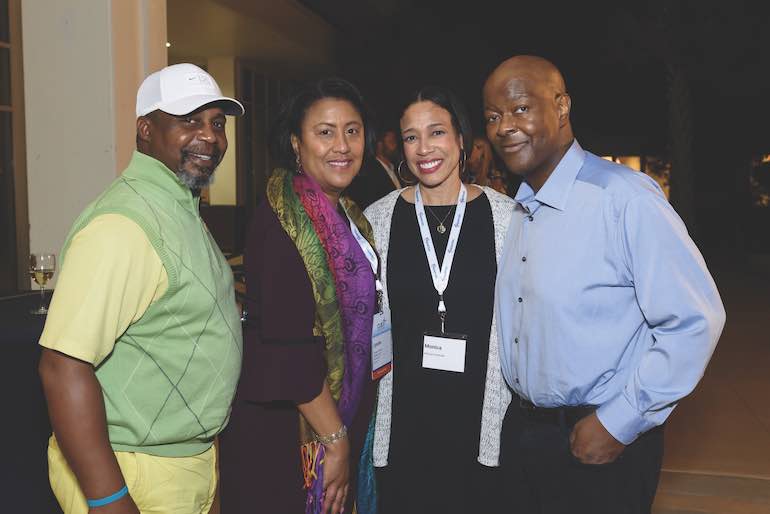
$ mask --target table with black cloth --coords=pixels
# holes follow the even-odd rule
[[[29,294],[0,298],[0,359],[3,401],[1,418],[3,452],[0,502],[0,513],[61,514],[60,509],[51,491],[47,474],[47,443],[51,430],[41,385],[37,372],[40,350],[38,343],[45,321],[45,316],[34,315],[29,312],[40,304],[40,294],[36,292]]]

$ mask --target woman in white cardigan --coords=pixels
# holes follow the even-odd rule
[[[465,109],[449,90],[428,86],[415,94],[403,112],[400,122],[405,162],[398,167],[403,179],[407,166],[418,184],[395,191],[370,206],[365,213],[372,226],[381,261],[381,275],[384,291],[383,305],[392,318],[393,370],[380,381],[374,433],[374,463],[376,467],[379,514],[495,512],[500,511],[503,496],[498,474],[501,425],[511,395],[501,375],[493,303],[496,269],[514,204],[511,199],[487,187],[462,184],[466,148],[471,149],[470,123]]]

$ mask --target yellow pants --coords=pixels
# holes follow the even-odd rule
[[[212,505],[217,485],[216,450],[213,446],[202,454],[190,457],[160,457],[142,453],[124,452],[114,452],[130,494],[142,514],[207,514]],[[65,514],[88,514],[87,504],[74,475],[59,448],[56,440],[53,435],[49,441],[48,454],[49,478],[53,492]]]

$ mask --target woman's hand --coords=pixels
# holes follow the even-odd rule
[[[323,504],[323,514],[341,514],[344,509],[345,499],[347,495],[350,470],[350,443],[333,399],[328,385],[325,381],[323,387],[318,396],[309,402],[296,405],[300,412],[310,425],[315,433],[325,437],[319,437],[320,442],[326,438],[324,463]]]
[[[350,470],[349,460],[350,456],[349,438],[345,437],[335,442],[325,446],[324,469],[324,492],[323,513],[340,514],[344,511],[344,506],[348,491],[349,476]]]

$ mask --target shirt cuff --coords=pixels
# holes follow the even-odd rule
[[[606,430],[616,439],[625,445],[629,445],[637,438],[648,430],[656,426],[656,423],[648,420],[636,410],[636,408],[630,404],[624,394],[621,393],[597,409],[596,413],[599,420]]]

